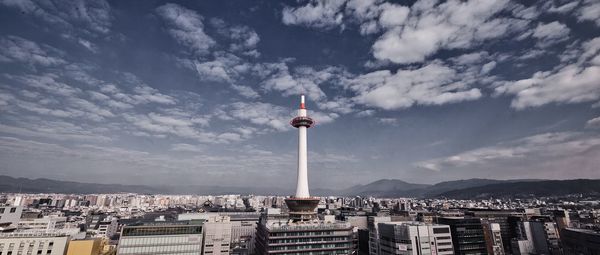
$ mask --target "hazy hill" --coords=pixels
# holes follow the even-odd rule
[[[441,182],[434,185],[416,184],[394,179],[383,179],[368,184],[355,186],[345,189],[338,190],[313,188],[311,193],[317,196],[327,196],[331,195],[352,196],[397,197],[433,197],[466,198],[514,197],[561,195],[582,193],[589,194],[600,194],[600,180],[566,180],[560,181],[538,180],[508,180],[474,179]],[[38,179],[16,178],[0,175],[0,192],[47,193],[68,193],[79,194],[102,193],[129,193],[152,194],[211,194],[216,195],[229,194],[289,195],[294,193],[293,187],[288,188],[260,187],[203,186],[199,185],[168,185],[160,186],[138,185],[102,184],[71,182],[47,179]]]
[[[364,185],[359,185],[337,192],[342,195],[351,196],[371,196],[384,197],[390,195],[401,195],[406,196],[410,194],[414,195],[417,190],[421,190],[425,189],[431,185],[423,184],[417,184],[409,183],[404,181],[393,179],[383,179]]]
[[[583,194],[600,195],[600,180],[578,179],[574,180],[555,180],[533,181],[518,182],[493,184],[482,186],[463,189],[458,189],[442,193],[438,196],[452,198],[478,198],[501,197],[534,197],[556,195]]]

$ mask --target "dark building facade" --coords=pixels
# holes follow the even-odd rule
[[[565,254],[596,255],[600,254],[600,232],[596,231],[581,229],[566,228],[561,231],[561,237]]]
[[[456,255],[472,255],[487,254],[486,242],[480,218],[460,217],[443,217],[437,219],[437,223],[442,224],[449,225],[452,235],[454,250]]]

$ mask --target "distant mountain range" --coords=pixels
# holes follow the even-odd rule
[[[575,180],[534,180],[530,179],[510,180],[476,179],[461,180],[441,182],[433,185],[423,184],[416,184],[394,179],[383,179],[364,185],[359,185],[340,190],[322,189],[312,189],[314,195],[323,196],[335,195],[340,196],[406,197],[430,197],[467,198],[512,197],[542,196],[578,194],[600,195],[600,180],[579,179]],[[293,190],[269,187],[239,187],[217,186],[187,185],[166,185],[160,186],[138,185],[104,184],[85,183],[44,179],[15,178],[8,176],[0,175],[0,192],[47,193],[87,194],[96,193],[127,193],[154,194],[211,194],[215,195],[230,194],[292,195]]]

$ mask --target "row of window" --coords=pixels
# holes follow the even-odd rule
[[[9,211],[9,213],[15,213],[17,209],[16,207],[11,207]],[[6,207],[2,207],[4,208],[0,208],[0,214],[4,214],[5,212]]]

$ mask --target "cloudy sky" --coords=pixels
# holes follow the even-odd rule
[[[46,178],[103,183],[150,184],[208,184],[238,186],[261,185],[284,187],[295,183],[296,132],[288,123],[298,105],[298,94],[307,94],[307,106],[318,125],[309,130],[309,176],[312,188],[341,188],[389,177],[423,184],[467,178],[545,178],[549,179],[600,178],[600,1],[539,1],[429,0],[386,2],[377,0],[279,1],[104,1],[0,0],[0,174],[32,178]]]

